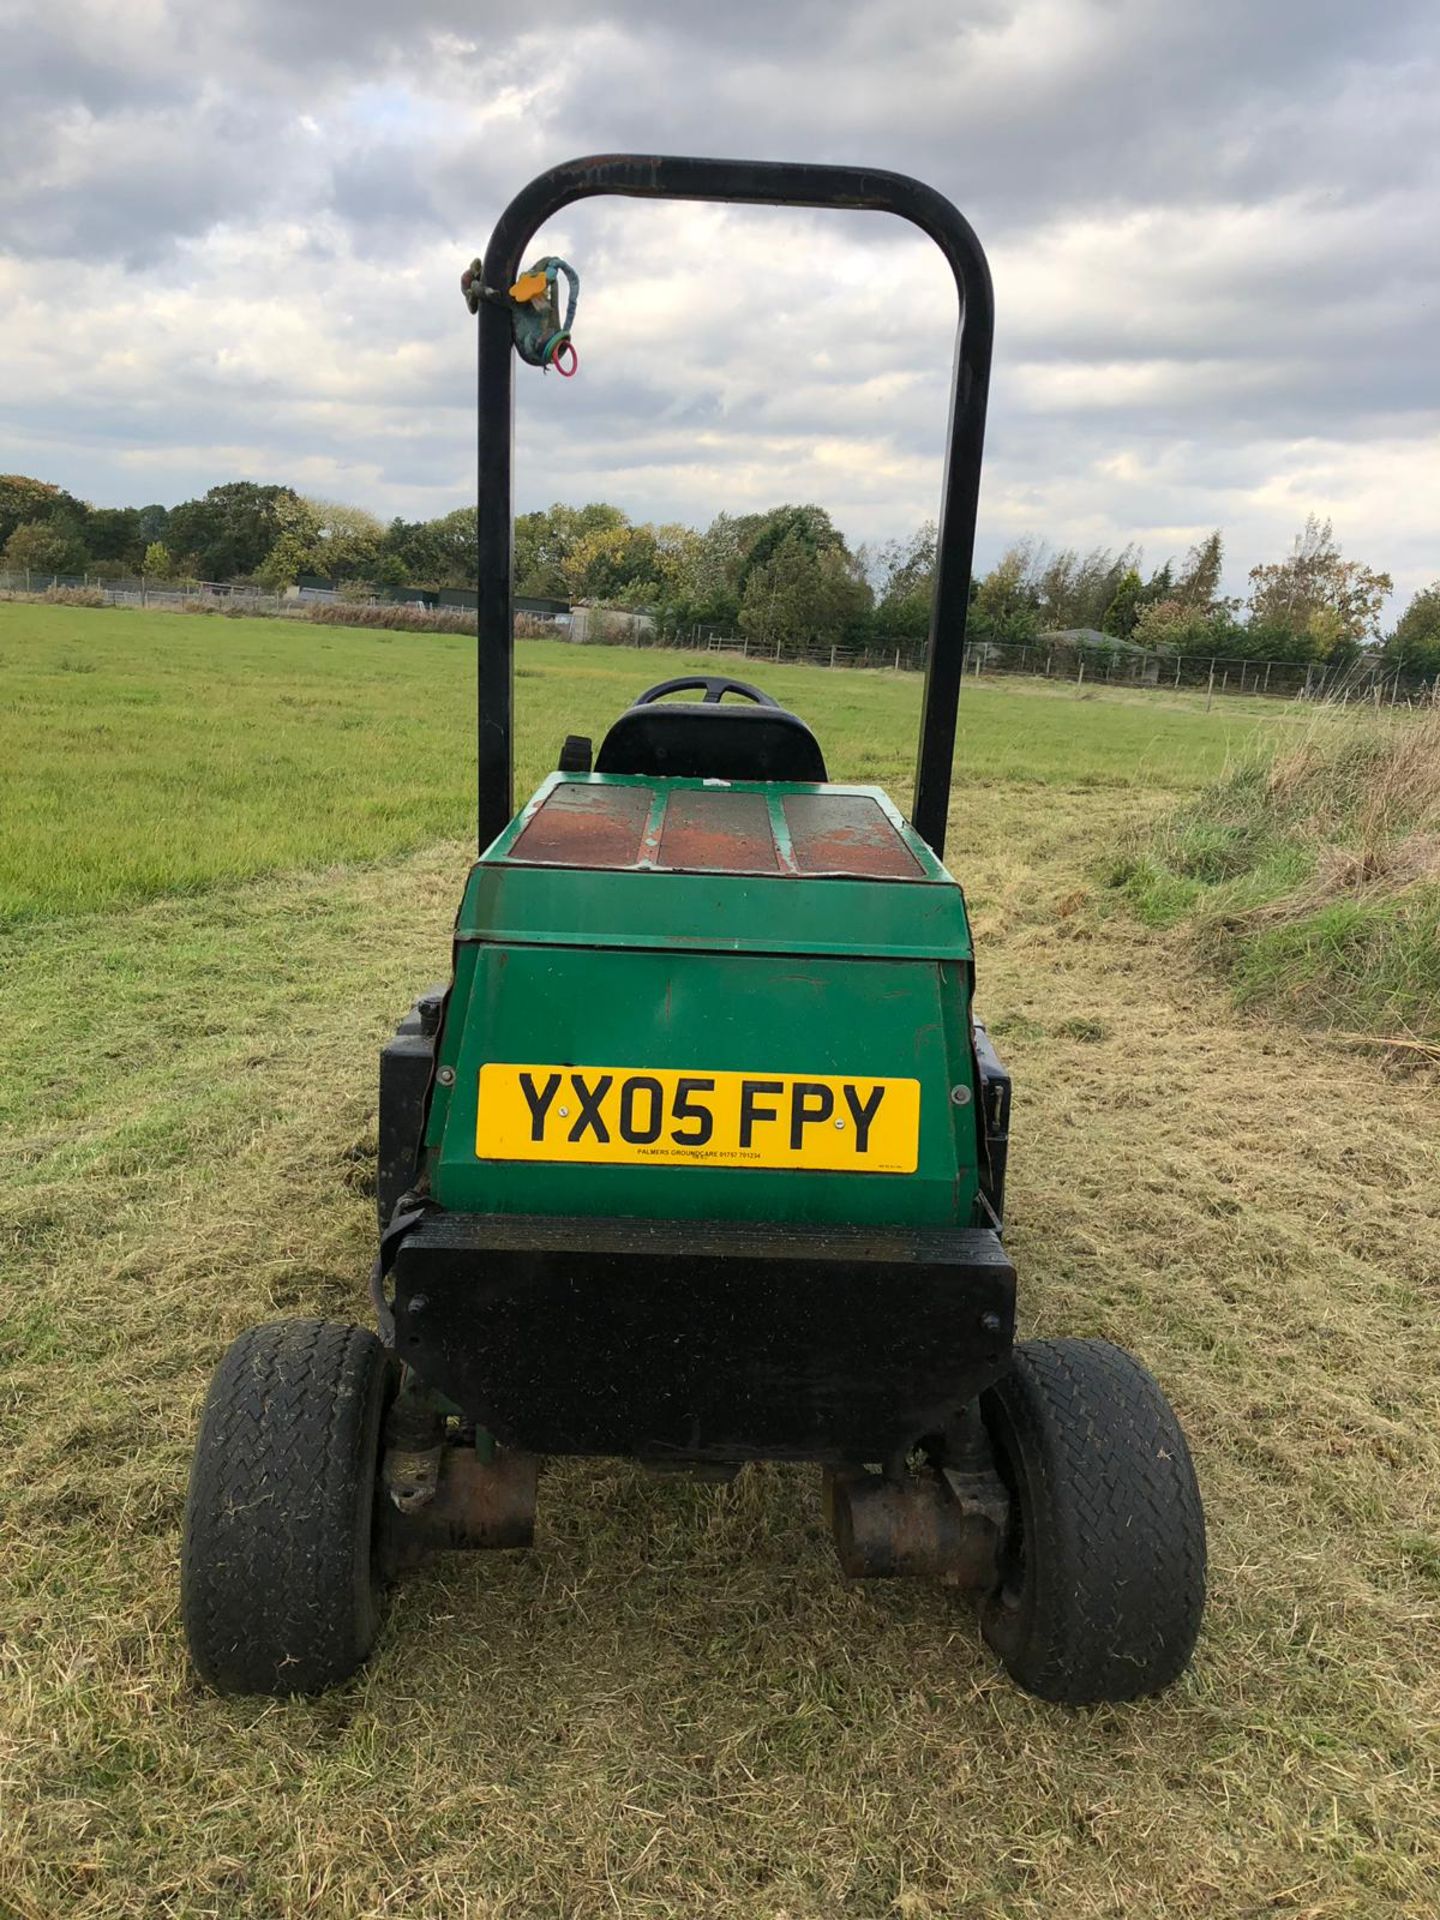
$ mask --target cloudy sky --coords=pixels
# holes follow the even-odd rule
[[[1232,591],[1255,561],[1280,554],[1308,510],[1332,515],[1346,551],[1393,572],[1402,595],[1440,574],[1440,14],[1431,0],[551,0],[528,12],[470,0],[0,0],[0,468],[46,476],[101,504],[171,503],[223,478],[250,476],[416,518],[450,510],[473,492],[473,330],[457,282],[508,197],[542,166],[587,151],[627,149],[870,163],[920,174],[962,206],[988,246],[999,322],[980,542],[982,562],[1026,532],[1063,544],[1139,541],[1152,565],[1217,523],[1227,530]],[[787,500],[822,501],[854,540],[898,535],[935,512],[954,319],[954,291],[931,243],[888,218],[604,201],[573,207],[537,244],[581,268],[578,380],[521,372],[518,479],[521,506],[609,497],[638,517],[695,521]]]

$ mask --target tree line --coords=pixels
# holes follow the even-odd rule
[[[521,514],[515,522],[515,585],[517,593],[649,611],[664,634],[706,629],[735,633],[782,654],[816,645],[918,642],[927,630],[936,556],[936,528],[929,522],[906,539],[852,549],[823,506],[786,504],[761,513],[716,516],[707,528],[634,522],[614,505],[598,503]],[[1380,627],[1391,576],[1343,555],[1330,521],[1310,515],[1285,555],[1252,568],[1244,599],[1221,594],[1225,542],[1219,529],[1146,573],[1139,548],[1054,549],[1032,539],[1016,542],[972,588],[970,634],[976,640],[1024,646],[1044,635],[1083,629],[1161,653],[1344,665],[1375,649],[1398,670],[1426,678],[1440,673],[1440,580],[1414,596],[1387,635]],[[12,571],[250,582],[276,592],[311,574],[360,591],[473,586],[476,512],[467,507],[426,522],[383,521],[362,509],[305,496],[288,487],[234,480],[173,507],[95,508],[45,481],[0,475],[0,566]]]

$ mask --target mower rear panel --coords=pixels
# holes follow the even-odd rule
[[[734,786],[557,775],[472,870],[457,925],[455,979],[440,1040],[427,1138],[430,1195],[444,1209],[478,1213],[952,1228],[988,1224],[980,1205],[970,1012],[971,947],[961,891],[875,789]],[[615,1106],[627,1070],[640,1076],[749,1076],[785,1091],[754,1098],[776,1117],[756,1122],[751,1146],[775,1146],[785,1165],[662,1162],[670,1135],[692,1130],[668,1124],[643,1156],[619,1159]],[[603,1144],[593,1129],[573,1145],[552,1123],[556,1158],[489,1158],[480,1075],[498,1061],[611,1076]],[[794,1078],[869,1085],[878,1080],[919,1083],[918,1154],[901,1172],[869,1172],[874,1157],[835,1149],[858,1139],[840,1086],[826,1125],[807,1123],[804,1155],[788,1155],[789,1085]],[[832,831],[823,871],[802,869],[784,823],[826,801],[868,836],[855,853]],[[709,841],[687,830],[683,867],[667,867],[678,813],[688,830],[703,807]],[[853,870],[885,857],[906,877],[871,878]],[[733,814],[748,832],[744,852],[723,830]]]
[[[397,1349],[418,1372],[503,1444],[533,1450],[688,1458],[886,1459],[934,1431],[1005,1369],[1013,1331],[1014,1280],[982,1193],[968,924],[961,889],[876,788],[557,774],[473,867],[456,927],[455,976],[438,1042],[424,1161],[431,1213],[401,1241],[394,1272]]]
[[[758,1457],[843,1463],[900,1459],[924,1437],[943,1433],[959,1409],[1002,1374],[1010,1359],[1015,1275],[993,1231],[834,1228],[440,1213],[416,1226],[400,1246],[394,1271],[395,1349],[425,1380],[504,1446],[534,1453],[632,1457],[654,1462],[739,1462]]]

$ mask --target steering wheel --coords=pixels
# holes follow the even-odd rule
[[[757,705],[778,709],[779,703],[761,690],[747,683],[725,676],[693,676],[675,678],[653,686],[640,695],[632,704],[637,707],[652,704],[673,693],[704,689],[704,704],[719,704],[727,693],[734,693]]]

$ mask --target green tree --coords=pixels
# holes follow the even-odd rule
[[[0,475],[0,548],[22,524],[63,520],[72,533],[82,530],[89,511],[85,503],[57,486],[23,475]]]
[[[1129,545],[1118,553],[1099,546],[1082,555],[1073,549],[1062,550],[1042,562],[1038,557],[1031,565],[1042,628],[1056,630],[1087,627],[1098,631],[1126,573],[1135,566],[1140,555]]]
[[[1218,528],[1192,547],[1186,558],[1174,587],[1174,597],[1185,607],[1207,612],[1217,603],[1223,566],[1223,534]]]
[[[143,555],[145,543],[142,537],[140,511],[133,508],[91,509],[84,530],[85,544],[92,559],[101,562],[118,562],[129,568],[138,568]]]
[[[1142,603],[1144,590],[1142,579],[1137,569],[1131,566],[1122,577],[1102,620],[1101,630],[1110,636],[1126,639],[1133,637]]]
[[[167,581],[175,577],[176,569],[174,558],[166,545],[159,541],[152,541],[145,549],[142,560],[142,571],[145,576]]]
[[[254,575],[284,529],[284,513],[298,499],[292,488],[241,481],[212,486],[201,499],[184,502],[169,513],[163,536],[172,553],[194,557],[194,568],[201,578],[223,581]]]
[[[567,589],[575,599],[639,608],[672,608],[688,603],[686,590],[700,538],[693,530],[676,524],[656,525],[596,527],[575,540],[561,570]]]
[[[1147,649],[1172,654],[1235,658],[1247,657],[1244,628],[1237,628],[1229,609],[1221,602],[1207,608],[1188,605],[1173,593],[1169,598],[1140,605],[1132,638]]]
[[[366,510],[341,503],[291,494],[276,504],[277,536],[261,561],[251,571],[274,591],[294,582],[299,573],[312,573],[338,583],[372,581],[381,558],[387,532],[377,517]]]
[[[1440,579],[1416,593],[1400,617],[1392,633],[1386,638],[1382,652],[1388,664],[1397,671],[1429,678],[1440,674]]]
[[[474,587],[477,571],[477,519],[475,507],[463,507],[429,522],[409,523],[396,519],[385,532],[381,559],[376,569],[376,578],[382,578],[388,558],[397,561],[404,570],[401,579],[392,579],[389,584],[411,583],[428,588],[455,587]]]
[[[733,631],[739,622],[742,573],[751,542],[760,523],[759,516],[734,516],[721,512],[697,538],[687,555],[687,562],[677,595],[677,610],[687,621],[725,627]]]
[[[793,541],[812,555],[827,551],[847,552],[845,541],[825,509],[816,504],[782,506],[751,518],[754,529],[746,542],[738,585],[743,598],[750,574],[756,569],[766,566],[781,547]],[[745,530],[746,521],[739,524]]]
[[[1008,549],[990,572],[975,586],[967,626],[970,639],[1008,645],[1024,645],[1035,637],[1040,627],[1039,596],[1034,577],[1035,553],[1030,541],[1021,541]]]
[[[933,598],[937,548],[937,526],[929,520],[904,541],[892,541],[879,551],[879,594],[875,614],[876,633],[899,639],[923,639],[928,633]]]
[[[1309,638],[1311,657],[1339,663],[1356,656],[1365,641],[1378,634],[1379,615],[1393,584],[1390,575],[1344,559],[1334,538],[1332,523],[1310,514],[1285,561],[1257,566],[1251,570],[1250,624],[1258,629]]]
[[[580,539],[595,532],[626,527],[631,523],[621,509],[605,503],[594,503],[579,509],[555,502],[548,510],[518,516],[514,532],[514,575],[516,592],[547,597],[564,597],[568,592],[565,568],[574,547]]]
[[[781,543],[767,561],[749,571],[740,612],[740,626],[746,637],[785,653],[794,653],[813,643],[831,644],[849,637],[866,620],[873,598],[852,557],[832,546],[815,551],[797,530]]]
[[[10,571],[29,571],[42,574],[73,574],[83,572],[87,558],[83,542],[75,528],[64,520],[23,521],[9,535],[0,554],[4,567]]]
[[[301,571],[312,571],[310,543],[296,531],[281,532],[267,555],[254,570],[254,579],[269,592],[280,593],[295,585]]]
[[[653,543],[646,529],[625,525],[597,527],[579,536],[571,545],[560,570],[570,598],[590,602],[647,605],[657,596],[659,589],[653,566]]]

